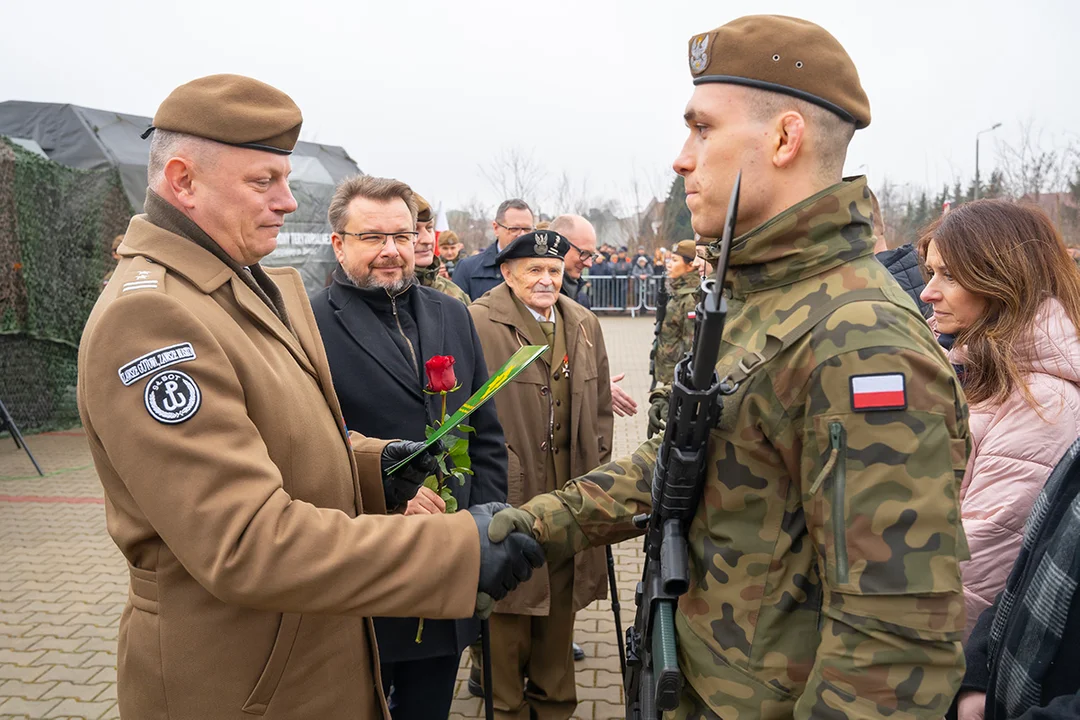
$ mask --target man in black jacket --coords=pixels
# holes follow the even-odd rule
[[[504,281],[496,262],[497,254],[518,237],[535,229],[535,219],[531,209],[525,201],[520,199],[509,199],[499,205],[492,226],[496,241],[478,255],[460,259],[453,273],[453,281],[474,301]]]
[[[413,252],[417,206],[413,193],[403,182],[361,175],[344,181],[338,188],[329,209],[333,248],[340,265],[330,286],[310,298],[347,428],[372,437],[424,440],[426,427],[441,421],[441,396],[423,392],[429,382],[424,363],[434,356],[452,356],[460,389],[447,395],[447,414],[452,414],[489,378],[476,329],[464,304],[415,282]],[[375,618],[384,685],[394,720],[444,718],[448,716],[461,651],[478,637],[479,621],[425,621],[421,642],[417,642],[419,618]],[[469,436],[472,476],[460,484],[451,477],[449,486],[460,510],[482,503],[507,500],[507,454],[494,403],[487,403],[474,412],[469,422],[477,431]],[[436,514],[447,509],[440,495],[423,486],[403,509],[405,514]],[[453,565],[454,557],[432,557],[432,567]]]

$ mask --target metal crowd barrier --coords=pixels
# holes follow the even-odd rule
[[[650,275],[646,278],[619,276],[590,276],[583,279],[588,283],[588,294],[594,311],[629,311],[633,317],[640,312],[651,312],[655,310],[659,289],[665,280],[663,276]]]

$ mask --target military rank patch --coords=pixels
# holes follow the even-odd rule
[[[196,354],[190,342],[184,342],[155,350],[131,361],[118,369],[119,376],[124,386],[129,386],[138,380],[164,368],[180,363],[196,359]]]
[[[907,407],[905,376],[901,373],[888,373],[851,376],[850,381],[852,408],[855,411],[903,410]]]
[[[165,371],[156,375],[147,383],[144,395],[145,405],[151,417],[164,424],[179,424],[193,416],[198,410],[201,404],[201,392],[195,381],[185,373],[177,371]]]

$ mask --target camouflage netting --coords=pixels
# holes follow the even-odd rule
[[[86,320],[114,264],[110,254],[112,238],[124,231],[132,214],[117,169],[87,171],[68,168],[27,151],[0,136],[0,398],[24,432],[69,427],[78,423],[75,393],[78,343]]]

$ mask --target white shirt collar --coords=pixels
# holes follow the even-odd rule
[[[526,305],[525,306],[526,308],[538,322],[550,322],[555,323],[556,317],[556,313],[553,306],[549,311],[550,315],[550,319],[546,319],[532,308]]]

